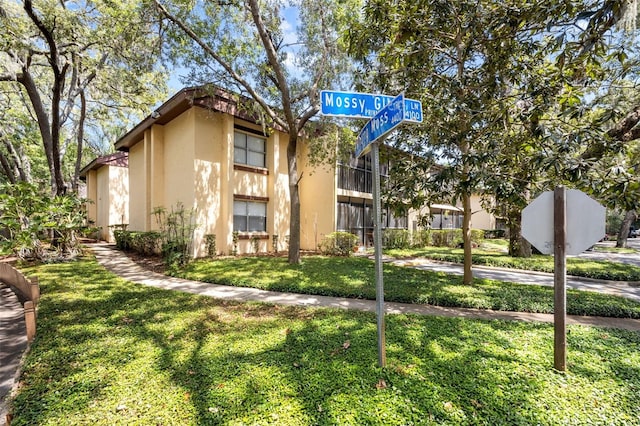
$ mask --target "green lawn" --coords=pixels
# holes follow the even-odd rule
[[[604,261],[595,261],[582,258],[568,257],[566,261],[568,275],[600,279],[622,281],[640,281],[640,267],[616,262]],[[472,261],[473,265],[482,265],[545,272],[554,272],[554,261],[553,256],[541,255],[534,255],[529,258],[516,258],[496,249],[495,245],[488,249],[473,249]],[[463,249],[455,249],[443,247],[428,247],[417,249],[397,249],[385,250],[385,254],[396,258],[415,257],[422,257],[437,260],[458,263],[463,263]]]
[[[568,374],[553,371],[553,330],[552,325],[396,315],[387,316],[387,369],[377,368],[376,323],[374,314],[334,310],[279,307],[252,303],[235,303],[139,286],[119,279],[89,259],[74,263],[52,264],[26,268],[27,274],[39,276],[43,293],[38,316],[38,335],[26,359],[12,425],[230,425],[253,424],[303,425],[412,425],[558,425],[637,425],[640,408],[640,334],[632,332],[573,326],[568,329]]]
[[[301,265],[290,265],[285,258],[261,257],[244,257],[194,261],[184,269],[173,271],[173,275],[204,282],[260,288],[266,290],[358,298],[375,299],[375,279],[373,261],[359,257],[336,257],[310,256],[304,257]],[[508,283],[490,280],[476,279],[473,285],[463,285],[461,277],[447,274],[385,264],[384,271],[385,300],[399,302],[512,311],[553,313],[553,287]],[[567,314],[640,318],[640,303],[619,297],[583,291],[567,290]]]

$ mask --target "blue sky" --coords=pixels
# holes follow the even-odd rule
[[[283,18],[281,28],[284,35],[284,45],[290,45],[295,44],[297,40],[296,29],[298,22],[298,10],[294,7],[288,7],[283,10],[282,16]],[[179,67],[172,70],[168,83],[170,96],[174,94],[186,86],[180,79],[187,75],[189,70],[187,68]],[[289,56],[287,62],[288,66],[293,66],[295,54],[295,48],[289,49]]]

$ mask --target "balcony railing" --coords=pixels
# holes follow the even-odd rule
[[[351,191],[356,191],[366,193],[373,193],[373,178],[371,170],[365,170],[351,167],[347,165],[338,164],[338,188]],[[388,177],[384,175],[381,175],[381,186],[385,185]]]

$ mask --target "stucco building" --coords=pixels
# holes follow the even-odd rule
[[[87,216],[92,225],[100,228],[99,237],[104,241],[114,242],[113,233],[114,226],[125,224],[129,223],[129,173],[127,155],[124,151],[109,155],[98,157],[82,169],[80,173],[81,179],[86,180],[87,198],[93,202],[87,204]]]
[[[116,149],[128,153],[129,183],[129,230],[147,231],[157,229],[153,214],[154,209],[161,206],[169,210],[180,203],[194,210],[194,220],[197,225],[194,236],[194,256],[205,255],[205,235],[216,235],[216,245],[219,253],[230,253],[234,248],[234,232],[238,237],[238,253],[252,253],[257,240],[261,252],[272,251],[276,234],[278,250],[286,250],[289,227],[289,189],[286,152],[288,135],[277,129],[265,129],[238,104],[238,97],[223,91],[205,92],[197,88],[188,88],[180,91],[115,143]],[[313,166],[309,163],[305,144],[300,142],[298,152],[299,189],[301,204],[301,249],[316,250],[323,236],[338,230],[352,232],[359,237],[361,245],[371,246],[373,232],[371,183],[372,179],[371,162],[367,156],[341,164]],[[407,217],[395,217],[389,209],[383,212],[383,227],[410,229],[418,212],[413,212]],[[387,173],[388,165],[382,163],[381,170],[383,175]],[[456,211],[454,205],[440,207]]]

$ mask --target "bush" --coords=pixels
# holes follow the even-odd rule
[[[144,255],[152,255],[159,254],[161,246],[162,238],[162,233],[155,231],[150,231],[146,232],[133,232],[132,235],[132,241],[131,241],[133,248],[135,251]]]
[[[169,213],[164,207],[156,207],[152,213],[155,217],[161,233],[163,242],[161,252],[166,266],[183,266],[191,260],[191,251],[194,231],[197,226],[194,222],[194,210],[185,208],[182,202],[178,202],[174,208]]]
[[[86,218],[84,206],[86,200],[78,198],[75,194],[60,196],[50,197],[34,184],[22,182],[14,184],[4,184],[0,189],[0,226],[4,231],[4,237],[7,241],[2,241],[4,248],[12,251],[21,258],[33,258],[43,261],[58,260],[79,255],[81,250],[79,239],[86,227]]]
[[[408,230],[404,229],[384,229],[382,237],[383,237],[383,247],[387,249],[406,249],[410,247],[410,234]]]
[[[334,232],[327,235],[325,235],[319,245],[319,250],[322,254],[336,256],[350,256],[358,240],[357,236],[353,234],[345,232]]]
[[[473,229],[471,231],[471,241],[477,245],[479,245],[484,241],[485,237],[485,230]]]
[[[440,247],[449,247],[454,248],[463,243],[462,230],[460,229],[448,229],[444,230],[431,230],[431,242],[433,246]]]
[[[485,230],[484,233],[484,238],[489,239],[501,239],[506,237],[506,230],[500,229],[492,229],[490,230]]]
[[[455,248],[463,246],[463,235],[461,229],[451,229],[435,230],[431,229],[414,232],[413,239],[413,246],[418,248],[430,246]],[[479,245],[484,239],[484,230],[472,229],[471,232],[471,242],[475,245]]]
[[[412,247],[417,248],[423,248],[427,247],[431,245],[431,229],[422,229],[413,232],[412,237]]]
[[[207,256],[210,257],[214,257],[218,254],[217,253],[216,234],[207,234],[203,237],[205,237],[205,241]]]
[[[114,236],[116,243],[116,247],[120,250],[126,251],[131,250],[131,231],[121,230],[114,230]]]
[[[160,232],[154,231],[143,232],[118,230],[114,232],[114,237],[116,241],[116,247],[121,250],[128,251],[130,250],[145,255],[155,255],[160,254],[163,236]]]

